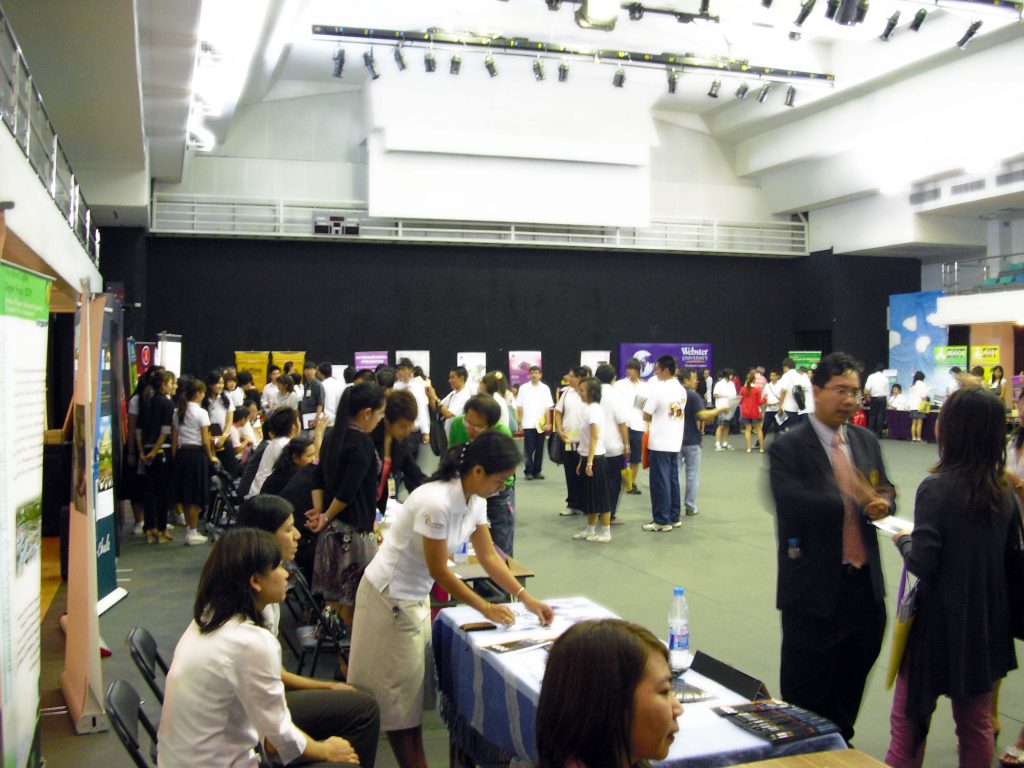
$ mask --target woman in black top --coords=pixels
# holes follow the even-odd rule
[[[377,508],[382,514],[385,510],[389,496],[388,477],[400,477],[409,493],[428,479],[416,462],[408,440],[415,427],[418,409],[415,397],[407,390],[393,390],[386,395],[384,418],[373,431],[371,435],[376,451],[382,462],[382,469],[377,490]]]
[[[978,386],[960,389],[945,401],[938,427],[939,462],[917,489],[914,533],[898,535],[894,540],[910,572],[919,577],[915,614],[897,680],[891,717],[892,738],[885,762],[891,766],[921,766],[931,718],[938,695],[949,696],[957,726],[960,766],[990,766],[995,752],[991,704],[993,687],[1016,663],[1009,617],[1005,557],[1016,529],[1014,501],[1005,478],[1005,411],[999,399]]]
[[[175,377],[171,372],[161,370],[151,374],[140,403],[139,430],[141,434],[142,449],[140,459],[143,469],[144,527],[148,544],[161,544],[174,540],[167,530],[167,521],[170,502],[170,486],[172,474],[170,443],[174,405],[170,398],[175,388]]]
[[[274,466],[272,471],[261,487],[260,494],[280,495],[281,491],[301,468],[313,462],[316,458],[316,446],[311,438],[300,436],[293,438],[288,442]]]
[[[331,499],[325,511],[311,509],[306,513],[308,528],[315,534],[325,531],[318,539],[313,575],[313,590],[323,595],[325,601],[335,607],[347,623],[351,624],[357,587],[363,571],[378,550],[375,529],[377,486],[382,466],[370,435],[384,417],[385,401],[383,390],[375,384],[360,384],[346,389],[339,404],[335,426],[326,436],[321,452],[321,470],[323,474],[324,500]]]

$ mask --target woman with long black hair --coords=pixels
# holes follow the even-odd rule
[[[143,474],[141,478],[143,486],[145,531],[148,544],[160,544],[174,540],[167,529],[168,511],[171,502],[170,493],[172,474],[171,449],[172,426],[175,408],[170,398],[175,386],[175,377],[171,372],[161,370],[150,373],[148,385],[144,391],[138,425],[139,439],[141,447],[139,459]]]
[[[993,688],[1016,663],[1009,616],[1005,559],[1016,526],[1014,501],[1006,476],[1005,413],[1002,402],[981,387],[969,387],[958,390],[945,401],[938,426],[939,462],[917,488],[914,532],[893,538],[910,572],[919,578],[914,618],[897,678],[891,717],[891,740],[885,763],[896,768],[922,765],[931,717],[939,694],[950,697],[957,729],[960,766],[990,766],[995,748],[991,704]]]
[[[206,393],[206,385],[200,379],[189,379],[179,394],[179,401],[172,420],[172,437],[174,468],[173,476],[174,500],[183,510],[187,528],[185,545],[207,544],[208,539],[197,531],[199,514],[209,501],[209,465],[219,461],[214,452],[210,432],[209,413],[199,406]]]

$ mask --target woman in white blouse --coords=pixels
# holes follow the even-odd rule
[[[448,566],[450,556],[471,540],[481,566],[500,588],[518,599],[546,625],[554,618],[551,607],[527,593],[495,550],[488,528],[485,499],[501,490],[522,459],[513,439],[490,429],[468,443],[454,447],[445,454],[435,476],[412,492],[384,537],[384,543],[364,573],[357,592],[348,682],[373,691],[381,710],[381,729],[386,732],[399,766],[410,768],[426,765],[422,736],[422,709],[426,669],[425,654],[430,635],[429,593],[435,581],[457,601],[473,607],[492,623],[505,626],[513,624],[515,616],[506,605],[491,604],[467,586]]]
[[[281,674],[280,644],[266,627],[263,612],[269,605],[280,603],[286,595],[288,575],[281,562],[281,550],[271,534],[249,528],[229,529],[212,548],[201,575],[193,611],[193,620],[176,647],[169,672],[158,737],[158,765],[162,768],[193,768],[197,766],[225,766],[254,768],[260,764],[253,748],[261,742],[286,765],[301,758],[321,762],[357,764],[359,758],[347,740],[337,737],[314,741],[293,724],[285,698]]]
[[[930,405],[922,409],[922,403],[930,402],[931,387],[925,383],[925,373],[918,371],[914,375],[908,398],[911,415],[911,434],[912,442],[922,442],[922,428],[927,414],[926,409],[930,411]]]

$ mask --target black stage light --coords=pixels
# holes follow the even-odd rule
[[[735,93],[737,99],[744,100],[749,90],[749,86],[743,81],[737,89]]]
[[[760,88],[756,98],[759,103],[763,103],[767,97],[768,94],[771,89],[769,85],[765,82]]]
[[[621,89],[624,85],[625,79],[625,72],[622,66],[619,66],[616,70],[613,76],[613,86]]]
[[[376,68],[375,60],[372,51],[365,52],[363,56],[365,66],[372,79],[375,80],[380,77],[379,73]]]
[[[568,63],[563,61],[559,64],[558,73],[558,81],[563,83],[568,80],[569,72],[570,67]]]
[[[491,78],[497,76],[498,72],[493,56],[489,53],[484,60],[484,64],[487,71]]]
[[[426,72],[431,73],[436,71],[437,65],[436,57],[432,50],[428,49],[424,56],[424,67]]]
[[[345,62],[345,49],[340,48],[335,51],[333,58],[333,63],[332,76],[336,78],[341,78]]]
[[[855,24],[863,23],[865,21],[869,8],[869,0],[860,0],[857,5],[855,14],[853,20]]]
[[[455,75],[459,75],[461,68],[461,56],[458,54],[453,54],[450,61],[450,74]]]
[[[840,0],[828,0],[825,13],[825,18],[829,20],[834,20],[841,4]]]
[[[699,15],[704,16],[709,15],[710,9],[710,0],[701,0],[699,11]]]
[[[887,42],[891,37],[898,23],[900,16],[900,11],[897,10],[890,16],[882,33],[880,39]]]
[[[815,0],[806,0],[801,6],[799,13],[794,23],[797,26],[802,26],[813,10],[815,4]]]
[[[712,98],[718,98],[718,93],[721,87],[721,80],[714,80],[709,89],[707,95]]]
[[[673,69],[668,72],[667,80],[668,86],[668,94],[675,94],[676,92],[679,78],[679,74],[677,70]]]
[[[773,0],[761,0],[761,3],[763,7],[767,8],[771,8]]]
[[[547,8],[551,11],[559,11],[563,0],[546,0]]]
[[[401,47],[396,45],[394,52],[394,57],[398,71],[403,71],[408,67],[405,59],[404,53]]]
[[[796,91],[795,87],[791,85],[787,90],[785,98],[784,103],[786,107],[793,107],[795,99]]]
[[[630,20],[639,20],[643,18],[644,14],[644,7],[639,3],[631,3],[627,8]]]
[[[542,60],[538,58],[534,60],[532,67],[534,75],[537,81],[543,81],[545,78],[544,66]]]
[[[909,26],[910,30],[915,32],[919,31],[929,12],[923,8],[918,10]]]
[[[978,20],[973,22],[968,28],[962,38],[958,41],[957,46],[961,49],[965,49],[969,42],[975,35],[982,25],[982,21]]]

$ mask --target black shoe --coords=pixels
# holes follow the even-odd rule
[[[530,474],[524,474],[524,478],[526,481],[530,481],[534,479],[534,476]]]
[[[538,473],[533,476],[533,479],[537,480],[541,480],[545,479],[543,475],[543,474]]]
[[[642,495],[641,491],[638,488],[634,487],[634,488],[626,492],[629,494],[632,495]]]

